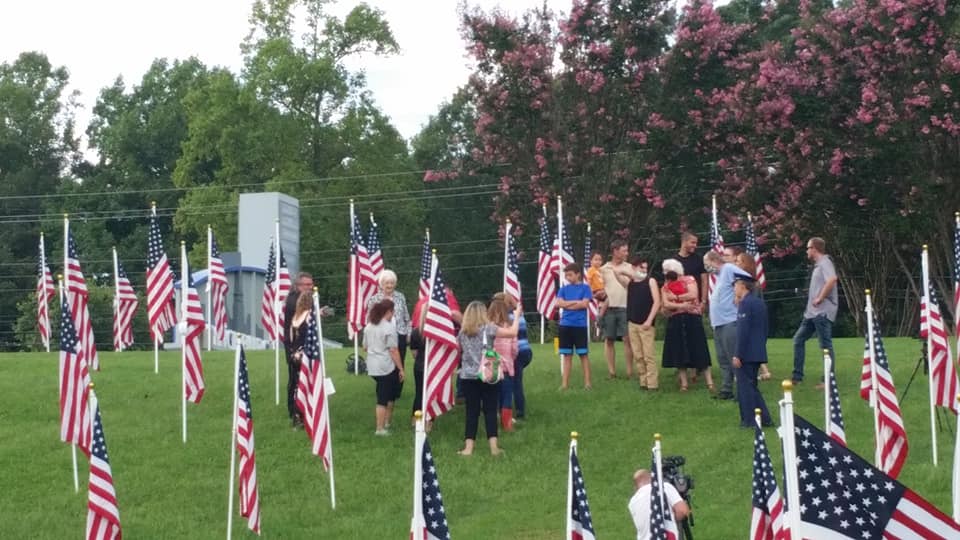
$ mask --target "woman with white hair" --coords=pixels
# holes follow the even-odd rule
[[[701,318],[702,307],[699,301],[699,294],[696,278],[692,276],[685,276],[682,264],[674,259],[666,259],[662,265],[665,281],[661,291],[663,311],[668,318],[663,350],[663,368],[678,368],[681,392],[688,391],[687,370],[692,369],[704,374],[704,379],[709,390],[713,390],[714,386],[710,369],[711,359]]]
[[[378,279],[380,290],[369,298],[367,302],[367,312],[369,313],[373,305],[378,303],[385,299],[392,300],[394,307],[393,322],[396,327],[398,338],[398,349],[400,357],[401,366],[405,366],[405,358],[411,326],[411,320],[405,297],[402,292],[396,289],[397,279],[395,272],[389,269],[384,269],[380,274]],[[397,385],[396,398],[400,397],[403,385],[402,381]]]

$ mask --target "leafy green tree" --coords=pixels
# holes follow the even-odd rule
[[[68,81],[67,68],[53,66],[44,54],[25,51],[13,62],[0,64],[0,211],[4,215],[0,220],[0,258],[3,278],[0,278],[0,313],[7,314],[0,318],[0,348],[6,349],[17,346],[12,331],[17,300],[34,288],[38,239],[46,215],[45,197],[55,193],[61,181],[61,174],[77,156],[77,143],[73,131],[73,107],[65,91]]]

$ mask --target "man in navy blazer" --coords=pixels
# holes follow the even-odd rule
[[[773,422],[757,384],[759,367],[767,361],[766,343],[768,334],[768,318],[766,306],[762,299],[753,294],[754,280],[752,276],[738,273],[734,277],[734,296],[738,304],[737,337],[737,344],[732,361],[735,371],[740,414],[740,423],[742,427],[755,427],[755,409],[761,409],[761,421],[764,426],[772,426]]]

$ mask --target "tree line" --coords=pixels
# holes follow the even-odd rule
[[[322,0],[256,0],[253,5],[239,74],[195,59],[156,59],[133,85],[119,78],[99,92],[89,126],[75,125],[76,96],[66,93],[70,73],[40,52],[26,52],[0,69],[0,348],[35,348],[32,294],[39,232],[47,232],[48,259],[57,272],[63,212],[70,213],[88,281],[112,284],[111,246],[116,246],[135,286],[142,292],[149,204],[156,201],[169,254],[181,239],[192,249],[192,264],[203,266],[207,223],[214,225],[222,251],[236,248],[237,198],[243,192],[281,191],[301,200],[301,266],[316,275],[321,295],[334,305],[345,304],[349,198],[354,198],[361,216],[376,214],[387,264],[398,271],[402,290],[415,296],[423,230],[429,226],[449,280],[465,299],[485,296],[500,286],[498,226],[508,216],[521,234],[522,278],[532,299],[540,205],[562,195],[571,236],[580,247],[590,221],[595,249],[604,250],[613,238],[628,237],[634,249],[658,261],[676,250],[680,229],[691,229],[707,242],[710,196],[716,194],[727,242],[742,242],[743,218],[752,212],[771,284],[767,292],[777,334],[789,335],[802,308],[807,267],[797,249],[811,234],[825,237],[837,263],[849,315],[838,333],[856,334],[863,288],[872,288],[888,333],[915,333],[920,244],[929,244],[940,298],[950,298],[954,209],[960,209],[956,178],[960,66],[957,49],[958,7],[943,0],[908,2],[851,1],[836,7],[825,0],[768,2],[737,0],[721,8],[696,0],[676,14],[667,0],[575,0],[565,15],[539,8],[517,17],[462,6],[462,35],[474,72],[411,141],[405,141],[373,100],[362,73],[346,66],[359,55],[392,55],[400,48],[382,13],[361,3],[343,17],[332,16]],[[109,342],[109,304],[95,324],[99,342]],[[81,132],[91,152],[81,152]]]

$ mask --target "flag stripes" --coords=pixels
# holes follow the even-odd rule
[[[64,273],[65,287],[64,291],[75,326],[80,346],[83,350],[84,358],[88,366],[94,370],[99,370],[98,355],[88,305],[88,290],[82,270],[76,243],[67,223],[67,254],[65,262],[66,268]]]
[[[240,515],[247,518],[249,529],[260,534],[260,515],[258,482],[257,478],[254,429],[247,365],[244,349],[241,345],[238,350],[237,397],[236,422],[236,450],[239,457],[238,463],[239,479],[238,483]]]
[[[868,336],[865,348],[860,393],[862,398],[875,404],[879,430],[876,442],[880,461],[879,468],[893,478],[897,478],[908,454],[908,442],[892,376],[882,340],[879,325],[871,310],[867,316],[873,316],[873,356],[876,360],[873,369],[876,374],[877,394],[872,401],[871,346]]]
[[[167,256],[163,249],[158,220],[155,209],[151,216],[148,237],[148,252],[146,273],[147,283],[147,301],[149,322],[154,341],[162,341],[164,333],[176,323],[176,315],[174,311],[174,292],[173,285],[174,279]]]
[[[133,344],[133,318],[139,303],[135,292],[121,262],[117,259],[117,268],[113,320],[113,341],[114,349],[118,351]]]
[[[553,272],[552,243],[546,216],[544,211],[544,216],[540,224],[537,289],[537,309],[540,314],[547,319],[553,318],[557,310],[556,305],[557,283],[556,273]]]
[[[79,342],[65,296],[61,304],[60,335],[59,380],[60,441],[75,444],[86,453],[89,453],[91,421],[88,405],[90,378],[84,351]]]
[[[224,340],[228,319],[226,305],[226,301],[229,288],[229,282],[226,275],[218,244],[212,230],[210,230],[210,239],[208,263],[208,287],[210,287],[211,311],[211,319],[213,335],[219,340]]]
[[[752,221],[752,216],[748,213],[745,229],[745,252],[755,259],[756,267],[756,284],[761,289],[766,289],[766,278],[761,256],[757,242]]]
[[[920,331],[921,338],[929,339],[930,347],[929,353],[931,376],[933,387],[931,391],[934,395],[934,405],[950,409],[954,414],[958,414],[958,406],[956,398],[958,391],[957,375],[949,344],[949,336],[940,310],[939,301],[932,284],[927,295],[921,296],[921,308]]]
[[[180,330],[184,332],[183,338],[185,375],[184,380],[186,400],[195,403],[199,403],[203,396],[205,388],[201,355],[201,341],[205,326],[203,311],[186,256],[186,248],[182,247],[181,301],[185,303],[181,313],[182,319],[182,325]]]
[[[46,263],[44,238],[41,232],[39,244],[39,249],[37,265],[37,273],[38,279],[36,287],[37,313],[37,325],[41,340],[45,348],[49,350],[50,344],[51,332],[48,305],[56,291],[55,286],[50,270]]]
[[[92,443],[90,453],[90,467],[88,489],[88,509],[86,531],[86,540],[119,540],[122,536],[118,506],[102,423],[100,409],[94,392],[90,389],[90,408],[93,419],[92,430]]]
[[[425,386],[422,405],[425,422],[439,416],[453,407],[454,403],[453,378],[459,352],[459,347],[450,308],[447,302],[446,288],[438,260],[434,254],[432,265],[431,295],[426,307],[427,313],[422,330],[425,344],[424,372]]]

